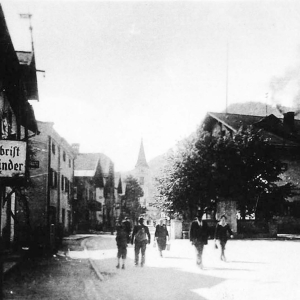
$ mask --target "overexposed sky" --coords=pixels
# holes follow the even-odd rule
[[[46,70],[46,77],[38,73],[40,102],[33,103],[37,120],[54,122],[56,130],[70,143],[80,142],[80,152],[103,152],[113,160],[116,171],[127,171],[133,169],[136,163],[142,137],[147,161],[166,151],[197,128],[207,111],[223,111],[226,105],[227,60],[228,64],[228,103],[255,101],[265,102],[267,93],[269,103],[278,103],[292,106],[300,103],[298,99],[299,86],[300,1],[136,1],[12,1],[1,1],[12,40],[16,50],[31,50],[28,20],[19,18],[20,13],[31,13],[37,69]]]

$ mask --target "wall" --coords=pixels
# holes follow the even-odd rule
[[[277,224],[278,232],[279,233],[284,234],[282,233],[296,234],[300,234],[300,218],[291,217],[287,216],[283,216],[285,217],[276,217],[275,220]]]

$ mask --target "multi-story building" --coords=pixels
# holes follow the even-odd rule
[[[18,212],[28,207],[27,199],[25,194],[29,172],[27,163],[30,159],[29,151],[27,145],[28,140],[37,133],[37,126],[33,110],[28,100],[38,100],[36,71],[33,51],[31,52],[23,52],[23,59],[14,49],[2,9],[0,4],[0,236],[3,241],[4,247],[10,248],[13,242],[17,242],[18,238],[22,235],[20,228],[22,222],[19,219]]]
[[[77,231],[98,230],[107,230],[114,227],[116,215],[115,214],[115,196],[114,192],[115,188],[114,177],[114,166],[112,161],[105,155],[101,153],[78,153],[75,162],[75,191],[76,189],[74,204],[74,222]],[[76,144],[77,152],[79,149],[78,144]]]
[[[43,236],[53,243],[53,239],[64,234],[69,234],[72,230],[72,210],[74,170],[74,164],[75,154],[72,147],[68,144],[66,140],[59,135],[53,127],[54,123],[38,121],[38,125],[40,133],[30,141],[30,146],[34,155],[34,159],[37,165],[30,172],[31,185],[28,191],[28,196],[31,227],[36,231],[36,235],[39,239]]]

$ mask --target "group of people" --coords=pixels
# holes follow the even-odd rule
[[[195,247],[197,255],[197,264],[202,270],[203,266],[202,259],[202,255],[204,247],[208,242],[209,231],[208,226],[206,222],[202,220],[202,215],[203,215],[200,211],[192,223],[190,229],[190,241]],[[233,234],[231,229],[225,220],[227,219],[225,215],[220,216],[220,220],[216,226],[214,236],[214,242],[216,248],[220,247],[220,251],[221,255],[220,258],[222,261],[226,261],[225,252],[225,248],[228,238],[228,236],[233,237]]]
[[[118,249],[117,256],[118,262],[116,267],[119,268],[125,269],[125,264],[127,253],[127,246],[129,243],[134,244],[135,259],[134,260],[135,266],[139,266],[139,255],[141,254],[140,266],[143,267],[145,263],[145,256],[147,244],[151,244],[151,237],[148,226],[144,225],[144,218],[140,217],[138,221],[138,225],[135,225],[131,235],[131,225],[129,219],[125,218],[117,227],[116,241]],[[195,247],[197,255],[197,265],[201,268],[203,268],[202,255],[204,247],[208,242],[209,231],[207,223],[202,220],[202,213],[199,212],[190,226],[190,241]],[[222,215],[215,229],[214,240],[216,249],[220,247],[221,253],[220,259],[226,262],[225,252],[225,248],[228,238],[228,236],[233,237],[232,231],[226,221],[226,216]],[[163,256],[162,253],[166,248],[167,243],[169,240],[169,235],[166,224],[166,220],[162,219],[155,229],[154,239],[161,257]]]
[[[140,217],[138,221],[139,225],[134,226],[131,236],[131,225],[129,219],[125,218],[120,225],[117,226],[116,241],[118,250],[117,255],[118,262],[116,267],[119,268],[125,269],[125,263],[127,255],[127,246],[129,243],[134,244],[135,258],[135,266],[139,266],[139,255],[141,254],[140,266],[143,267],[145,263],[145,256],[147,244],[151,244],[151,237],[148,226],[144,225],[144,218]],[[169,235],[167,229],[165,220],[161,220],[160,223],[156,227],[154,237],[157,244],[160,256],[162,257],[162,251],[166,249],[166,244],[169,239]]]

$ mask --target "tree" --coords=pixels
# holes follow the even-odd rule
[[[232,135],[214,136],[199,128],[195,136],[185,140],[168,159],[168,163],[162,174],[157,180],[157,206],[171,215],[182,214],[184,218],[191,218],[197,209],[203,209],[207,207],[215,208],[217,201],[224,199],[236,200],[238,208],[243,218],[260,210],[262,216],[266,217],[279,212],[287,196],[291,195],[291,185],[277,186],[282,172],[283,164],[279,159],[275,148],[264,138],[260,131],[252,127],[240,131]]]
[[[141,207],[140,202],[140,197],[142,197],[144,193],[137,180],[137,179],[130,175],[125,180],[126,185],[126,189],[124,198],[125,202],[123,210],[125,214],[129,216],[133,221],[137,221],[138,217],[142,214],[145,213],[145,209]]]

